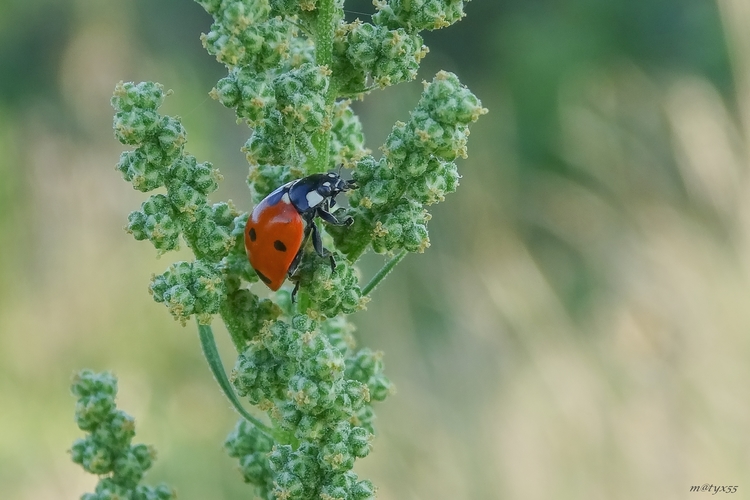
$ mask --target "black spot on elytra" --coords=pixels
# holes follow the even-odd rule
[[[256,269],[254,269],[257,274],[262,281],[267,284],[271,284],[271,280],[262,273]]]
[[[248,232],[248,233],[250,240],[254,242],[256,239],[256,233],[254,228],[250,228]]]
[[[274,248],[279,251],[284,252],[286,252],[287,249],[285,245],[282,241],[278,240],[275,240],[274,243]]]

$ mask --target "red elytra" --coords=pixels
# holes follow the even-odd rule
[[[331,268],[335,269],[335,262],[331,253],[323,248],[320,235],[314,219],[318,217],[332,225],[350,225],[354,222],[350,216],[340,222],[329,210],[335,205],[335,197],[340,193],[357,187],[355,182],[343,180],[336,172],[326,174],[315,174],[288,183],[276,189],[262,200],[253,210],[246,223],[244,237],[246,250],[250,263],[262,281],[272,290],[277,291],[288,276],[292,278],[301,259],[304,242],[311,234],[316,252],[323,257],[329,256],[331,260]],[[297,280],[293,293],[295,295],[300,284]]]
[[[301,247],[304,237],[305,225],[301,216],[289,201],[278,200],[275,204],[270,204],[268,196],[257,205],[248,219],[245,234],[245,246],[250,263],[262,281],[270,288],[275,291],[279,289],[285,280],[290,267]]]

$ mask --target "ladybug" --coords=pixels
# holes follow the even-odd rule
[[[315,222],[316,216],[330,224],[338,226],[350,226],[353,222],[352,216],[339,221],[330,211],[335,204],[335,197],[340,193],[357,187],[356,182],[344,180],[336,173],[311,175],[282,185],[264,198],[253,210],[247,221],[244,234],[246,251],[251,265],[261,280],[273,291],[278,290],[288,276],[293,276],[301,260],[305,241],[311,235],[314,249],[321,257],[329,257],[332,271],[336,265],[332,254],[323,247],[320,234]],[[291,297],[294,298],[299,287],[299,281],[297,281]]]

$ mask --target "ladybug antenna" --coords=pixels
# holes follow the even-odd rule
[[[338,176],[340,176],[341,171],[343,167],[343,163],[342,162],[339,166],[337,173]]]

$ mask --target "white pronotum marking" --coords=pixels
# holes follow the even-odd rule
[[[313,207],[318,205],[325,199],[316,191],[311,191],[306,194],[306,199],[308,203],[308,206]]]
[[[290,198],[288,192],[284,194],[281,199],[283,202],[288,204],[291,203]]]

